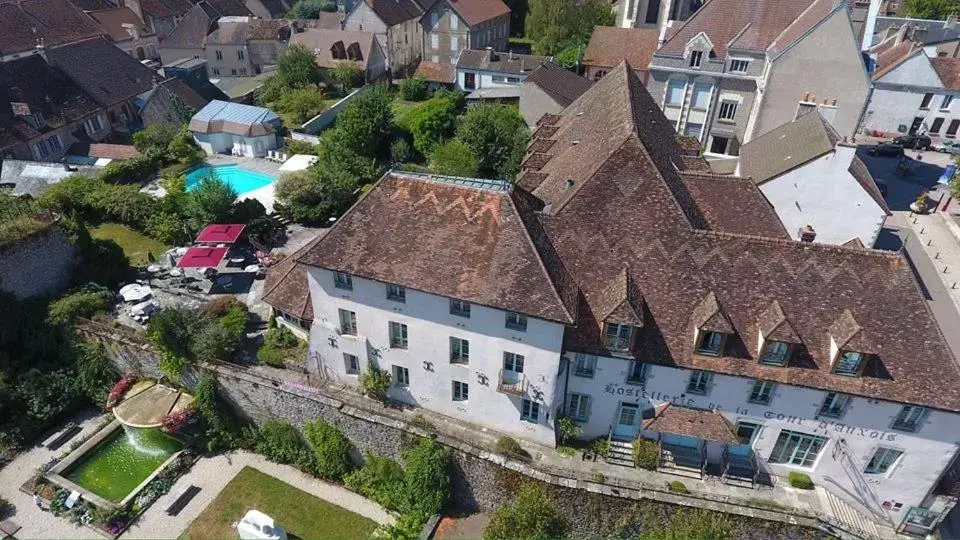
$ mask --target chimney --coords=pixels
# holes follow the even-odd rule
[[[575,182],[571,179],[566,179],[564,183],[564,190],[568,190],[572,188]]]
[[[799,241],[804,242],[810,243],[814,242],[816,237],[816,233],[812,226],[808,224],[799,230]]]
[[[485,47],[485,50],[489,61],[494,61],[495,59],[493,48],[488,46],[489,47]]]
[[[47,60],[45,46],[43,36],[36,39],[36,44],[35,48],[38,54],[43,58],[46,63]]]

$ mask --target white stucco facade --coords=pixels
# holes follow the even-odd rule
[[[231,153],[231,148],[238,148],[242,151],[242,155],[248,157],[265,157],[267,151],[279,148],[277,136],[272,134],[260,136],[242,136],[226,133],[204,133],[194,132],[194,141],[209,155],[221,153]]]
[[[892,70],[877,79],[864,116],[862,131],[866,133],[881,133],[890,136],[909,133],[925,133],[933,137],[955,138],[960,128],[960,106],[953,102],[960,92],[946,88],[933,68],[928,57],[922,52],[917,52]]]
[[[856,151],[856,147],[839,145],[833,151],[760,184],[759,188],[774,208],[789,234],[796,238],[799,230],[809,224],[816,232],[816,242],[841,245],[857,237],[867,247],[873,246],[886,218],[886,212],[864,189],[848,170]]]
[[[358,387],[360,374],[372,363],[393,375],[388,397],[517,437],[554,446],[554,412],[563,400],[556,394],[563,328],[561,324],[529,317],[526,332],[506,328],[506,311],[473,304],[468,317],[450,314],[450,298],[410,289],[405,289],[405,302],[387,299],[387,283],[351,276],[352,290],[335,287],[334,272],[312,266],[307,274],[315,316],[311,330],[308,369],[319,373],[332,382]],[[470,346],[468,363],[451,363],[451,338],[466,340]],[[407,348],[391,347],[390,322],[406,325]],[[355,313],[356,335],[340,332],[340,309]],[[522,356],[522,372],[504,373],[506,353]],[[537,406],[536,418],[522,418],[524,398]],[[467,384],[467,400],[454,400],[454,382]],[[500,389],[501,377],[523,389],[506,393]],[[358,361],[358,371],[348,374],[349,359],[344,354],[355,356]],[[406,368],[408,376],[407,385],[398,380],[396,368]]]
[[[521,86],[527,74],[507,73],[468,69],[458,67],[456,70],[456,87],[461,90],[471,92],[479,89],[500,88],[508,88],[515,89],[517,97],[519,95]]]
[[[714,374],[705,396],[688,392],[691,370],[647,364],[644,379],[633,384],[626,382],[632,361],[622,358],[586,356],[595,363],[592,377],[578,376],[576,354],[567,352],[565,356],[571,363],[566,395],[576,394],[589,395],[588,417],[579,419],[586,438],[606,437],[610,430],[616,432],[620,403],[638,404],[641,411],[669,402],[690,407],[718,410],[732,426],[745,422],[759,426],[749,444],[759,461],[771,474],[785,476],[792,471],[803,472],[838,496],[887,515],[892,522],[898,523],[911,506],[923,503],[957,453],[960,415],[928,409],[921,426],[913,434],[892,428],[903,404],[852,396],[839,419],[818,415],[828,391],[777,384],[767,406],[749,402],[755,379]],[[771,454],[783,430],[827,439],[810,467],[770,462]],[[865,473],[869,461],[881,447],[903,452],[884,474]],[[717,461],[722,453],[722,444],[707,444],[708,461]],[[631,428],[619,427],[621,436],[640,434],[639,422]]]

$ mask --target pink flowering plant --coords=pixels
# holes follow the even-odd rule
[[[179,432],[196,421],[196,409],[190,407],[169,413],[163,417],[161,421],[162,425],[162,430],[168,433],[175,433]]]
[[[138,375],[131,373],[126,373],[109,391],[107,403],[105,408],[109,411],[121,401],[124,395],[139,379]]]

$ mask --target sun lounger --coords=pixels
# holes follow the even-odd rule
[[[77,502],[81,496],[80,492],[76,491],[72,491],[68,498],[66,500],[64,505],[67,509],[71,509]]]

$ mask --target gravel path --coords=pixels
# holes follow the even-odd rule
[[[168,494],[160,498],[143,514],[137,524],[124,534],[122,538],[153,539],[179,537],[194,519],[207,507],[242,468],[249,466],[279,479],[295,487],[381,524],[393,524],[394,518],[377,504],[344,488],[324,482],[301,472],[293,467],[269,462],[261,456],[247,452],[241,451],[204,458],[194,465],[188,473],[180,478]],[[201,490],[176,517],[167,516],[165,510],[179,493],[189,485],[199,486]]]

